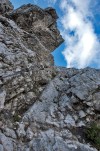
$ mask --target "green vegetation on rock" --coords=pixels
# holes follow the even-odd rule
[[[86,130],[86,135],[87,139],[91,141],[91,142],[96,148],[100,149],[100,125],[95,124],[97,123],[92,123]]]

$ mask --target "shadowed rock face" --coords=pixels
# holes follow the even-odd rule
[[[55,10],[52,8],[42,9],[37,6],[29,4],[21,7],[9,14],[8,16],[15,21],[20,28],[23,29],[28,32],[32,34],[35,34],[39,40],[50,52],[57,48],[64,40],[62,38],[58,29],[57,28],[57,24],[56,22],[58,17]]]
[[[98,125],[100,122],[100,70],[93,69],[89,68],[79,70],[72,68],[73,69],[68,69],[61,67],[55,67],[53,59],[51,52],[57,47],[64,41],[59,32],[57,28],[56,23],[58,17],[55,10],[52,8],[42,9],[37,6],[29,4],[21,7],[16,10],[11,11],[3,10],[0,16],[0,151],[97,151],[97,149],[90,145],[86,143],[84,135],[84,130],[91,122],[96,121]],[[12,6],[7,0],[6,4]],[[0,1],[2,3],[5,1]]]
[[[0,0],[0,14],[2,14],[13,10],[13,7],[10,1],[8,0]]]
[[[57,15],[55,10],[51,8],[44,10],[36,6],[30,4],[23,6],[18,9],[6,14],[6,13],[0,16],[0,45],[1,49],[0,52],[1,62],[1,66],[0,75],[3,82],[2,84],[3,86],[2,91],[6,89],[6,100],[4,101],[5,105],[7,108],[5,109],[9,109],[13,112],[19,112],[19,110],[22,114],[24,109],[25,110],[37,99],[44,88],[45,85],[55,76],[56,72],[53,66],[54,64],[53,58],[51,54],[52,51],[63,42],[63,39],[60,34],[56,26]],[[55,31],[49,30],[53,28],[54,27]],[[53,26],[52,28],[49,26]],[[5,17],[2,16],[7,16]]]

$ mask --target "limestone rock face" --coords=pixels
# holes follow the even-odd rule
[[[0,0],[0,14],[4,14],[5,13],[13,10],[13,7],[10,1],[8,0]]]
[[[73,69],[68,69],[61,67],[55,67],[53,59],[51,52],[57,47],[64,41],[59,32],[57,28],[56,22],[58,17],[55,10],[52,8],[42,9],[37,6],[29,4],[21,7],[16,10],[8,12],[2,11],[2,15],[0,15],[0,151],[98,151],[90,143],[85,140],[84,134],[84,130],[91,122],[96,121],[99,125],[100,121],[100,70],[93,69],[89,68],[82,69],[80,70],[72,68]],[[2,3],[5,1],[0,1]]]
[[[8,18],[9,17],[14,20],[21,29],[23,29],[29,33],[33,34],[37,35],[36,36],[46,49],[50,52],[52,51],[60,45],[63,41],[62,37],[61,36],[59,30],[58,32],[56,21],[58,17],[55,10],[52,8],[48,8],[44,10],[40,8],[39,7],[34,5],[28,4],[29,5],[24,5],[20,8],[19,8],[11,13],[8,14]]]

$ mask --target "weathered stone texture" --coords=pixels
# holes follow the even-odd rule
[[[0,0],[0,14],[5,14],[3,13],[9,12],[13,10],[13,6],[9,0]]]
[[[58,17],[55,10],[52,8],[42,9],[36,6],[30,4],[22,6],[16,10],[11,11],[13,8],[9,1],[0,1],[0,48],[0,151],[96,151],[98,150],[85,141],[85,139],[82,134],[85,127],[94,121],[100,124],[100,70],[88,68],[78,70],[73,68],[72,69],[68,69],[61,67],[55,67],[53,59],[51,52],[63,42],[63,39],[60,34],[57,28],[56,22]],[[6,3],[7,7],[3,7]]]

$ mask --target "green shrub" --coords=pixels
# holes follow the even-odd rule
[[[91,141],[90,142],[97,148],[100,149],[100,125],[99,127],[96,123],[92,123],[87,129],[86,127],[86,131],[85,131],[87,139]]]

